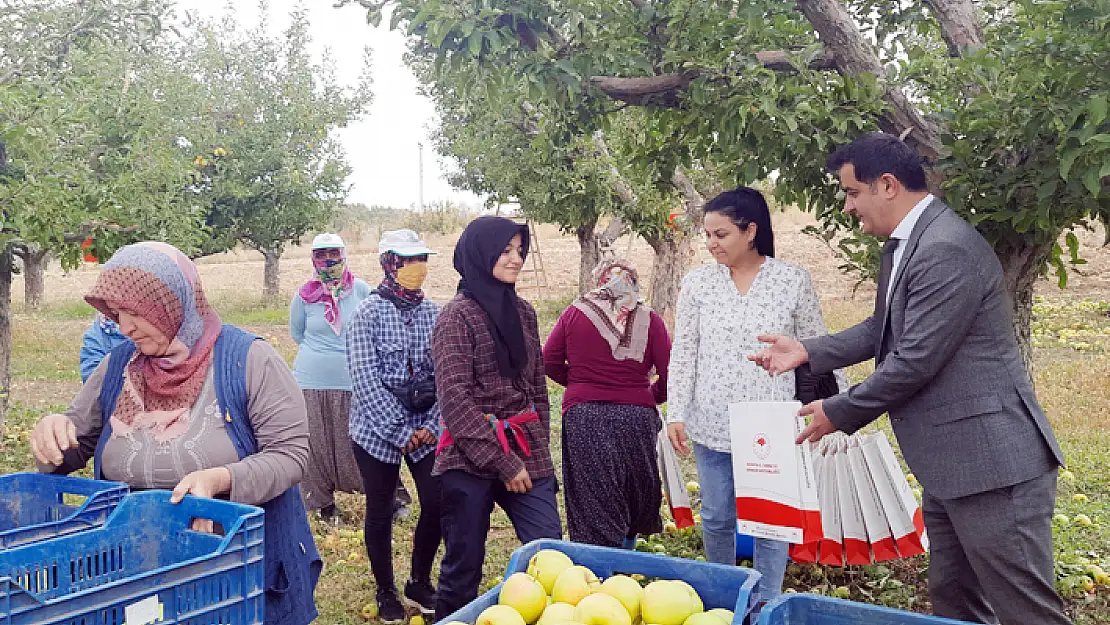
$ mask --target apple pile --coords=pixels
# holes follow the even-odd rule
[[[723,609],[706,610],[697,592],[686,582],[675,580],[654,581],[644,587],[633,577],[618,574],[602,581],[588,568],[577,565],[565,554],[556,550],[542,550],[533,556],[525,573],[515,573],[506,580],[501,589],[498,604],[483,610],[474,625],[732,625],[733,612]],[[445,625],[471,625],[455,621]]]

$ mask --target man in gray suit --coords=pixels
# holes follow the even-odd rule
[[[779,335],[759,337],[771,346],[750,358],[775,375],[806,363],[818,374],[875,358],[875,373],[849,391],[805,406],[800,413],[812,419],[797,442],[814,441],[837,430],[852,434],[887,412],[906,461],[923,486],[923,513],[931,545],[929,591],[936,615],[1002,625],[1052,625],[1069,623],[1054,587],[1052,523],[1057,472],[1064,459],[1050,426],[1036,398],[1014,335],[1011,304],[1003,286],[1003,270],[991,247],[977,231],[927,190],[925,173],[918,155],[895,136],[872,132],[829,156],[828,169],[837,174],[846,197],[844,211],[860,219],[865,232],[889,238],[884,245],[874,315],[839,334],[800,341]]]

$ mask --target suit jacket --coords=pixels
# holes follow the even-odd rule
[[[939,498],[950,499],[1001,488],[1036,478],[1063,464],[1063,456],[1027,374],[1012,325],[1012,306],[1004,287],[1002,266],[985,238],[938,199],[925,208],[907,241],[896,273],[891,278],[891,298],[883,319],[872,317],[838,334],[804,340],[813,372],[827,372],[876,357],[875,373],[846,392],[823,401],[826,415],[841,430],[852,434],[888,411],[905,460],[927,491]]]

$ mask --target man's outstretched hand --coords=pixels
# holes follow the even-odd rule
[[[794,338],[782,335],[760,335],[757,340],[770,345],[758,353],[747,358],[772,374],[776,375],[790,371],[807,362],[809,358],[808,352],[801,342]]]

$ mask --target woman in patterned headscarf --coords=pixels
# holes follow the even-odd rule
[[[421,512],[413,534],[410,577],[403,589],[404,596],[417,604],[425,614],[435,610],[435,588],[431,579],[433,562],[441,540],[439,485],[432,475],[435,444],[440,431],[440,410],[436,400],[434,368],[430,355],[432,330],[439,312],[438,305],[426,298],[422,287],[428,272],[428,256],[433,253],[413,230],[405,229],[384,232],[378,246],[384,278],[376,290],[361,303],[351,320],[347,339],[349,368],[355,391],[348,423],[354,452],[366,497],[364,539],[375,582],[380,621],[388,625],[404,622],[407,615],[394,580],[392,530],[389,504],[398,485],[402,462],[407,465],[415,483]]]
[[[207,301],[194,264],[177,249],[164,243],[148,242],[122,247],[104,266],[86,301],[118,325],[130,341],[118,345],[101,361],[66,412],[44,416],[32,431],[31,447],[41,472],[68,473],[82,469],[92,457],[95,476],[128,483],[133,489],[173,489],[172,502],[177,503],[187,494],[203,497],[225,497],[236,502],[261,506],[265,511],[265,623],[275,625],[306,625],[316,617],[313,595],[321,567],[298,488],[307,462],[309,443],[303,398],[282,357],[266,342],[223,322]],[[197,521],[193,529],[210,529],[211,522]]]
[[[634,545],[636,535],[661,532],[661,486],[655,446],[662,424],[656,405],[665,402],[670,340],[663,319],[640,301],[638,274],[630,262],[610,259],[599,264],[592,273],[593,289],[579,298],[562,314],[549,336],[544,349],[544,368],[549,378],[564,386],[562,439],[564,494],[570,538],[577,542],[616,547]],[[652,382],[653,371],[659,378]]]
[[[363,489],[351,448],[347,424],[352,387],[347,365],[346,338],[349,321],[363,299],[372,291],[363,280],[354,277],[349,267],[344,241],[336,234],[324,233],[314,237],[311,251],[312,275],[298,290],[291,302],[289,313],[289,332],[299,348],[293,366],[293,374],[303,392],[307,408],[310,440],[310,461],[302,489],[306,507],[329,520],[337,520],[339,515],[334,496],[335,492],[360,493]]]

